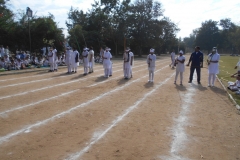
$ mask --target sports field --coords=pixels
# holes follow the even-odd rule
[[[46,69],[33,72],[0,76],[0,160],[14,160],[18,159],[31,160],[59,160],[66,159],[73,160],[77,159],[88,160],[178,160],[182,159],[235,160],[240,159],[240,115],[219,82],[216,82],[216,87],[212,88],[207,87],[207,68],[202,68],[202,85],[197,85],[196,76],[191,85],[187,83],[189,76],[189,67],[185,68],[183,86],[179,86],[179,81],[174,85],[175,70],[169,67],[170,57],[161,56],[157,58],[154,83],[148,83],[148,71],[145,59],[136,58],[133,69],[133,78],[128,80],[123,79],[122,60],[118,59],[113,60],[113,77],[103,78],[103,67],[99,64],[95,65],[94,73],[83,76],[83,69],[80,65],[78,73],[68,75],[65,68],[61,68],[58,72],[48,73]]]

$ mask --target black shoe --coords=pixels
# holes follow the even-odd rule
[[[109,75],[110,78],[112,75]]]
[[[188,83],[192,83],[192,81],[188,81]]]
[[[198,84],[201,84],[200,80],[199,82],[198,80]]]

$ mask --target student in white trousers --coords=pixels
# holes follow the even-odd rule
[[[128,47],[130,51],[129,53],[130,59],[130,76],[132,79],[132,69],[134,62],[134,55],[132,51],[131,53],[131,49]]]
[[[57,71],[58,69],[58,60],[56,47],[53,47],[53,51],[54,63],[54,71]]]
[[[54,66],[55,60],[54,62],[55,58],[54,60],[54,54],[52,49],[51,47],[48,53],[48,58],[50,66],[50,68],[49,72],[54,72]]]
[[[89,64],[88,56],[89,52],[88,51],[89,49],[88,48],[84,48],[83,51],[82,55],[83,59],[83,60],[84,74],[82,75],[87,75],[88,74],[88,70]]]
[[[176,84],[177,79],[180,72],[180,85],[182,85],[183,79],[183,73],[185,70],[185,66],[184,64],[185,60],[185,56],[183,56],[183,52],[181,49],[179,52],[179,56],[177,56],[175,60],[176,68],[176,72],[174,84]]]
[[[105,52],[104,52],[102,57],[103,61],[104,74],[105,75],[103,76],[108,78],[110,74],[111,65],[111,61],[110,60],[112,57],[111,53],[109,52],[111,49],[107,47],[106,46]]]
[[[220,56],[217,52],[217,48],[215,47],[213,47],[212,52],[212,53],[208,55],[208,75],[209,73],[208,80],[208,86],[210,87],[214,87],[215,80],[216,78],[216,74],[220,73],[219,72],[219,62]]]
[[[88,55],[89,65],[89,72],[87,73],[93,73],[94,61],[95,63],[94,58],[94,54],[93,47],[90,47],[90,50]]]
[[[174,68],[175,58],[175,54],[174,49],[171,53],[171,64],[169,66],[173,68]]]
[[[124,53],[123,56],[123,67],[124,77],[125,79],[129,79],[130,77],[130,53],[129,55],[130,50],[131,49],[127,48]]]
[[[79,53],[75,47],[73,47],[73,51],[74,61],[73,71],[76,73],[77,73],[77,71],[79,64]]]
[[[154,75],[155,67],[156,55],[154,53],[155,50],[152,48],[150,49],[150,53],[147,57],[147,61],[149,73],[149,78],[148,82],[154,82]]]
[[[71,59],[72,53],[70,52],[72,52],[68,46],[65,54],[65,64],[67,65],[68,71],[67,73],[70,74],[71,72]]]

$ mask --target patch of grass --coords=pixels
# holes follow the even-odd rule
[[[236,80],[236,78],[232,78],[231,75],[237,72],[237,69],[234,69],[234,68],[239,60],[240,60],[240,57],[234,56],[221,56],[220,59],[219,63],[219,67],[220,73],[218,75],[219,78],[226,87],[226,89],[228,85],[227,82],[230,81],[235,82]],[[233,97],[237,103],[239,106],[240,104],[240,96],[235,94],[235,93],[230,91],[229,89],[228,91]]]

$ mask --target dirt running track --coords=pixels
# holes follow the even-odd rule
[[[195,78],[192,84],[188,84],[189,68],[184,72],[184,79],[183,86],[173,84],[176,71],[169,67],[169,57],[158,57],[154,83],[148,83],[148,73],[145,59],[136,59],[133,70],[133,78],[129,80],[123,80],[122,61],[113,59],[113,76],[109,78],[104,78],[102,65],[96,64],[94,73],[84,76],[82,67],[80,66],[77,74],[65,75],[66,68],[61,68],[58,72],[50,73],[44,71],[0,76],[0,160],[60,160],[64,159],[71,160],[79,159],[86,160],[170,160],[191,159],[196,160],[200,159],[215,160],[240,160],[240,115],[227,96],[220,83],[216,81],[216,88],[207,88],[207,68],[202,69],[202,85],[198,85]]]

